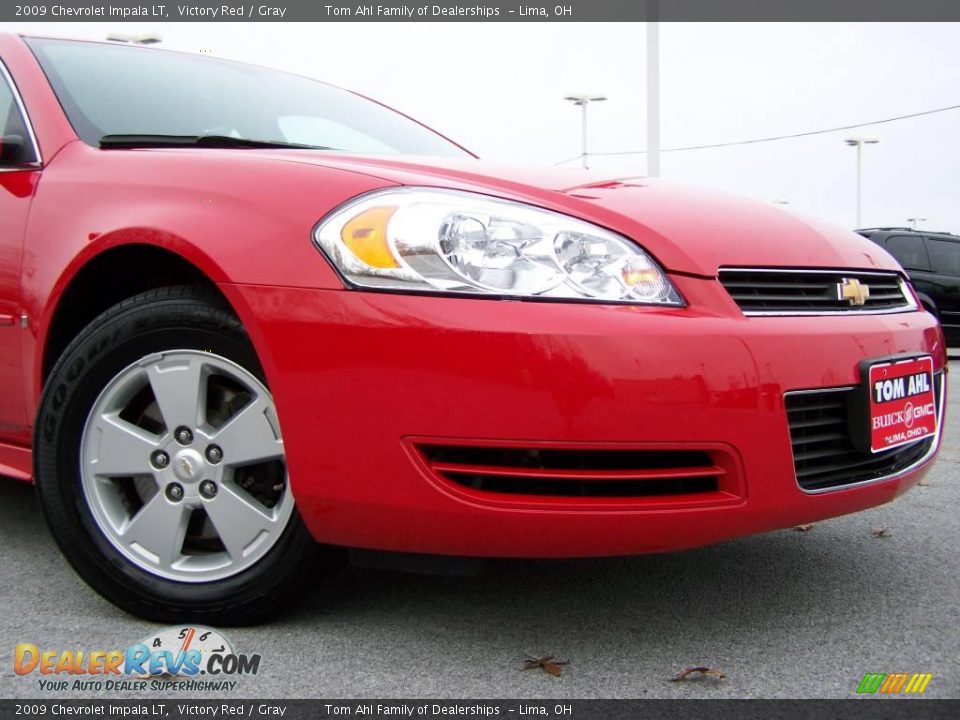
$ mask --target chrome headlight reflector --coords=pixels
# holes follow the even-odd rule
[[[683,305],[682,298],[656,262],[634,243],[610,231],[566,215],[519,203],[467,192],[414,188],[399,188],[367,194],[342,206],[320,221],[313,234],[316,243],[350,284],[364,288],[530,298],[547,298],[677,306]]]

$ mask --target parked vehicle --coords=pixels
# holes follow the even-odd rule
[[[941,321],[948,346],[960,346],[960,236],[944,232],[919,231],[911,228],[888,227],[857,230],[861,234],[882,247],[897,259],[907,272],[923,306]]]
[[[609,178],[574,170],[509,168],[483,163],[455,143],[385,106],[319,82],[257,67],[152,48],[0,35],[0,123],[0,473],[35,483],[43,512],[64,556],[88,583],[118,606],[151,619],[239,623],[264,617],[301,592],[318,545],[479,557],[607,556],[683,549],[858,511],[891,500],[919,482],[937,453],[944,406],[944,346],[939,324],[923,310],[897,262],[883,249],[852,232],[798,218],[766,204],[641,178]]]

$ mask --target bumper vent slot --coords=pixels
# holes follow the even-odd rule
[[[849,271],[722,269],[719,273],[720,282],[745,314],[758,315],[768,314],[803,315],[874,312],[892,312],[912,309],[916,306],[907,288],[899,276],[893,273],[880,273]],[[850,299],[843,299],[841,292],[846,284],[848,295],[857,296],[863,304],[852,304]],[[864,287],[869,288],[869,297],[858,296]]]
[[[418,451],[433,473],[448,482],[469,490],[504,495],[576,498],[628,498],[694,496],[720,491],[728,472],[706,451],[684,450],[596,450],[416,444]]]
[[[848,429],[848,397],[852,388],[845,388],[811,392],[786,393],[785,401],[797,480],[803,490],[816,492],[879,479],[896,474],[921,461],[930,451],[935,441],[933,437],[907,445],[876,453],[860,451],[854,445]],[[942,372],[934,374],[935,394],[938,412],[941,401],[941,387],[943,376]]]

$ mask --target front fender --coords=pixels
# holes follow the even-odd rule
[[[101,151],[77,142],[66,146],[42,173],[27,228],[22,272],[23,308],[35,320],[23,340],[28,397],[38,395],[42,376],[42,357],[53,316],[69,285],[89,262],[108,250],[129,244],[149,245],[165,249],[183,258],[216,284],[224,286],[234,283],[329,289],[342,289],[342,282],[310,240],[312,228],[327,211],[354,196],[390,184],[374,177],[294,162],[265,161],[246,151],[216,154],[185,151]],[[255,319],[245,308],[235,308],[262,354]]]

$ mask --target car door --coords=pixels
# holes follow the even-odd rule
[[[23,385],[23,366],[21,356],[20,277],[23,240],[29,208],[39,176],[39,159],[32,133],[28,126],[20,99],[9,73],[0,58],[0,440],[15,441],[25,439],[28,426]]]
[[[932,296],[938,307],[948,344],[953,345],[960,343],[960,242],[927,236],[925,241],[929,256],[931,269]]]

